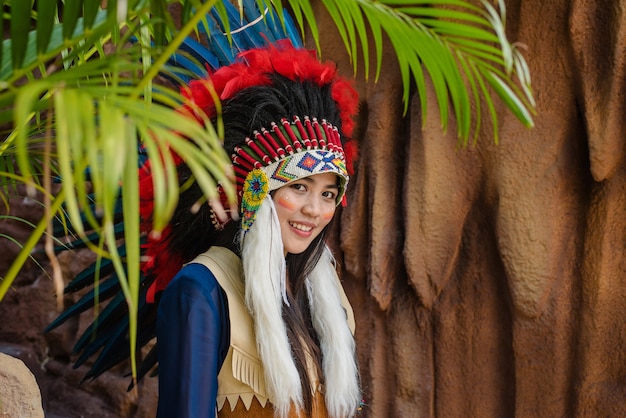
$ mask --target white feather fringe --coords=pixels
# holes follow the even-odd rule
[[[332,255],[326,246],[324,253],[307,281],[308,292],[314,326],[319,336],[323,358],[323,370],[325,378],[325,397],[326,405],[329,415],[336,418],[349,417],[355,415],[361,399],[357,366],[355,356],[355,341],[346,321],[342,320],[347,316],[341,304],[341,298],[338,287],[339,283]]]
[[[272,198],[268,195],[261,204],[253,226],[240,240],[245,280],[245,293],[246,303],[254,318],[257,346],[264,368],[265,383],[268,397],[274,405],[277,417],[287,417],[292,406],[302,410],[303,404],[300,378],[294,361],[282,316],[282,303],[286,302],[286,268],[280,226]],[[343,320],[347,316],[342,306],[338,280],[331,251],[327,247],[307,281],[307,288],[314,326],[319,336],[323,358],[322,366],[325,378],[325,403],[330,416],[334,418],[352,417],[356,412],[361,398],[355,354],[355,343],[347,322]]]
[[[282,318],[282,304],[286,299],[286,267],[280,226],[272,199],[268,194],[257,211],[255,223],[241,239],[242,260],[245,278],[245,293],[246,303],[254,319],[257,346],[263,364],[267,391],[279,417],[286,417],[292,405],[300,409],[303,405],[300,377],[294,362],[284,322]]]

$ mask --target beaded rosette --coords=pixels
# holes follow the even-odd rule
[[[245,232],[251,227],[256,217],[256,213],[260,207],[264,199],[268,192],[268,178],[264,171],[259,169],[253,169],[247,176],[243,185],[242,201],[241,205],[242,215],[242,228]]]
[[[292,122],[282,118],[280,124],[272,123],[269,130],[254,131],[253,138],[246,138],[244,146],[235,148],[235,153],[231,156],[236,177],[237,190],[241,199],[242,227],[244,231],[249,230],[255,219],[255,215],[267,193],[302,178],[317,174],[329,172],[337,174],[339,190],[336,201],[337,205],[345,200],[345,190],[349,179],[338,129],[324,120],[320,122],[315,118],[304,117],[303,121],[295,115]]]

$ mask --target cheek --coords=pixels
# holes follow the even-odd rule
[[[333,205],[333,208],[326,211],[321,214],[321,218],[326,222],[330,222],[332,219],[334,215],[335,211],[335,207]]]
[[[283,208],[284,208],[291,211],[295,210],[296,206],[294,202],[290,200],[288,196],[279,196],[276,200],[276,204],[277,204]]]

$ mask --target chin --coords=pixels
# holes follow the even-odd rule
[[[288,255],[298,255],[303,253],[309,247],[304,247],[306,248],[289,248],[285,249],[285,253]]]

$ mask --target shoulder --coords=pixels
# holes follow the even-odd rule
[[[172,280],[164,291],[163,296],[165,297],[172,294],[195,294],[200,293],[208,296],[216,291],[221,291],[221,288],[214,274],[210,269],[203,265],[198,263],[190,263],[182,268]]]

